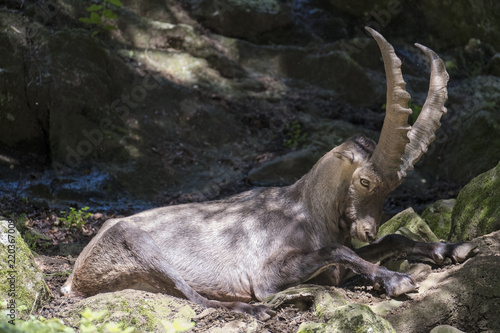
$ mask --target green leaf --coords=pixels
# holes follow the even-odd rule
[[[119,16],[111,10],[107,9],[105,11],[104,9],[103,16],[106,18],[111,19],[115,19]]]
[[[122,7],[123,5],[123,3],[119,0],[106,0],[104,1],[114,5],[118,7]]]
[[[98,33],[99,34],[100,31],[98,30],[94,30],[91,35],[91,37],[95,37]]]
[[[100,24],[102,23],[102,19],[101,19],[100,15],[96,14],[98,13],[92,12],[90,17],[92,21],[96,23],[96,24]]]
[[[79,18],[79,21],[86,23],[93,24],[101,24],[102,22],[101,18],[97,13],[93,12],[91,12],[91,14],[89,18]]]
[[[116,26],[111,25],[107,25],[106,24],[105,29],[109,31],[114,30],[118,29],[117,28]]]
[[[89,12],[93,12],[101,10],[104,7],[101,5],[92,4],[91,6],[87,8],[88,13]]]

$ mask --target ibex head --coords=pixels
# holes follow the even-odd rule
[[[419,116],[413,126],[408,125],[408,116],[413,112],[407,107],[411,95],[406,91],[401,69],[401,61],[396,55],[392,46],[376,31],[367,27],[367,29],[376,40],[381,51],[385,67],[387,87],[386,115],[378,144],[362,136],[355,136],[334,149],[321,160],[313,170],[317,167],[325,170],[325,162],[329,160],[328,174],[336,173],[329,183],[337,189],[333,192],[341,197],[334,199],[341,203],[336,206],[341,219],[348,223],[351,237],[366,241],[374,239],[380,222],[384,201],[388,193],[394,190],[426,151],[428,146],[435,138],[434,132],[440,127],[440,118],[446,111],[444,105],[447,99],[447,84],[449,77],[443,61],[430,49],[419,44],[414,44],[428,56],[431,66],[430,86],[427,98]],[[346,177],[351,179],[347,185]]]

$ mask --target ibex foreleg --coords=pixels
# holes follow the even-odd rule
[[[455,263],[460,263],[477,253],[475,244],[471,243],[443,243],[445,242],[429,243],[417,242],[401,235],[392,234],[383,237],[368,245],[356,250],[356,253],[362,258],[373,263],[378,262],[393,256],[402,254],[420,256],[432,259],[439,265],[443,264],[445,259],[449,258]]]
[[[366,278],[376,285],[384,288],[388,297],[399,295],[416,290],[416,284],[413,280],[410,275],[391,271],[383,267],[372,263],[361,258],[352,250],[346,246],[338,245],[333,245],[319,250],[304,254],[295,254],[284,261],[281,276],[288,276],[288,280],[280,289],[306,282],[336,265],[341,265]]]

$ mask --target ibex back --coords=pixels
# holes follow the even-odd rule
[[[73,271],[62,289],[64,293],[84,296],[130,288],[160,292],[182,297],[208,307],[221,307],[252,314],[261,319],[267,319],[273,312],[264,305],[249,305],[248,301],[261,301],[267,296],[289,287],[308,281],[338,286],[348,270],[361,275],[384,289],[388,296],[399,295],[417,289],[410,275],[390,271],[373,263],[400,252],[430,257],[440,264],[448,257],[460,263],[475,251],[472,244],[418,243],[398,235],[390,235],[374,241],[380,221],[384,201],[388,193],[395,189],[431,143],[445,109],[448,76],[443,61],[429,48],[416,44],[429,58],[431,66],[430,93],[414,126],[407,125],[411,111],[406,105],[411,96],[406,92],[400,62],[392,47],[377,31],[367,28],[379,45],[384,61],[387,80],[386,115],[378,144],[362,136],[355,136],[324,155],[308,173],[290,187],[256,189],[219,201],[187,204],[154,209],[125,218],[108,220],[78,258]],[[351,237],[372,243],[357,250],[351,249]]]

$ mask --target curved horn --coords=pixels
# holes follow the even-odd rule
[[[444,63],[436,53],[430,49],[416,42],[415,46],[419,48],[428,56],[431,66],[431,73],[429,89],[427,97],[421,112],[418,118],[408,134],[411,142],[406,146],[403,158],[403,164],[401,168],[402,177],[404,177],[408,171],[412,170],[414,165],[427,150],[430,143],[434,141],[435,137],[435,132],[441,125],[439,120],[447,111],[444,105],[448,98],[447,91],[447,84],[449,77]]]
[[[375,165],[379,170],[391,188],[397,186],[402,180],[400,169],[403,162],[402,157],[405,151],[405,147],[410,141],[408,134],[411,128],[408,123],[408,116],[413,112],[408,107],[408,102],[411,96],[405,89],[406,84],[402,76],[401,67],[401,61],[397,56],[392,45],[388,43],[382,35],[369,27],[365,27],[377,42],[383,57],[387,83],[386,115],[384,121],[379,141],[375,149],[371,159]]]

